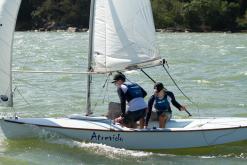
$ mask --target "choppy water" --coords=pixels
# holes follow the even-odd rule
[[[164,82],[167,88],[175,93],[178,101],[186,105],[191,113],[195,116],[237,116],[247,117],[247,34],[203,33],[165,33],[157,35],[162,56],[168,60],[170,73],[180,87],[198,106],[189,102],[178,90],[161,67],[154,68],[145,70],[155,79]],[[214,164],[246,164],[247,154],[247,142],[238,143],[207,148],[187,150],[173,150],[156,152],[146,151],[134,151],[114,148],[102,145],[77,142],[66,139],[58,140],[51,136],[37,140],[10,141],[5,139],[0,132],[0,164],[119,164],[168,164],[172,165],[188,164],[192,165],[203,164],[207,165]],[[38,74],[14,73],[15,99],[15,109],[0,108],[1,115],[8,115],[12,112],[16,112],[23,117],[51,117],[64,116],[84,111],[86,75],[50,74]],[[87,64],[87,51],[88,33],[47,33],[17,32],[15,36],[13,64],[14,69],[47,70],[58,71],[62,70],[71,71],[85,71]],[[114,86],[110,83],[102,90],[106,75],[93,76],[93,108],[96,115],[105,115],[108,101],[118,101]],[[152,90],[152,82],[140,72],[132,72],[128,74],[128,78],[139,83],[151,94]],[[175,118],[186,118],[187,114],[173,110]]]

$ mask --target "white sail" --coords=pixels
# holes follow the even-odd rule
[[[156,43],[155,30],[151,6],[150,0],[95,0],[95,12],[93,30],[93,40],[92,42],[94,62],[95,61],[94,71],[99,72],[105,72],[128,69],[139,64],[145,63],[151,66],[160,61],[160,57],[157,44]]]
[[[0,105],[12,106],[13,102],[12,101],[12,75],[11,71],[12,67],[12,53],[13,37],[15,28],[16,20],[21,0],[0,0]]]

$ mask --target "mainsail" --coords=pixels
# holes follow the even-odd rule
[[[95,12],[93,21],[93,29],[92,52],[94,59],[94,63],[93,70],[96,72],[107,72],[130,69],[142,64],[149,66],[157,65],[157,63],[160,63],[160,57],[158,47],[156,43],[155,30],[151,6],[150,0],[95,0]]]
[[[13,37],[15,28],[16,20],[21,0],[0,0],[0,105],[12,106],[13,105],[12,96],[12,65],[12,53]]]

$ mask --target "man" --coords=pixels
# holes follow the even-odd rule
[[[119,96],[120,100],[122,114],[119,118],[115,119],[115,121],[120,123],[127,127],[131,128],[135,128],[137,127],[136,123],[139,119],[140,123],[140,128],[144,128],[144,118],[146,114],[147,106],[147,105],[144,100],[144,98],[147,94],[145,90],[137,84],[136,83],[126,82],[126,76],[121,73],[119,73],[114,76],[112,84],[113,82],[117,87],[117,92]],[[126,100],[128,103],[128,111],[126,111]]]

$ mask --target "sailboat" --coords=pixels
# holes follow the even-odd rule
[[[158,128],[158,122],[154,121],[149,124],[149,128],[143,129],[134,129],[125,127],[106,117],[95,117],[91,116],[90,90],[92,74],[103,74],[129,70],[138,70],[164,64],[164,62],[159,53],[155,37],[155,30],[150,0],[91,0],[89,40],[88,67],[87,72],[87,106],[86,104],[87,115],[71,115],[70,117],[52,118],[22,118],[18,116],[10,117],[4,117],[0,119],[0,126],[5,136],[10,139],[38,138],[40,132],[45,131],[57,134],[60,136],[75,140],[93,143],[98,143],[120,148],[145,150],[150,149],[155,150],[184,148],[203,147],[234,142],[247,140],[247,118],[218,117],[216,118],[202,118],[172,119],[166,124],[166,128]],[[21,0],[0,0],[0,83],[0,100],[1,104],[9,107],[13,106],[12,75],[12,50],[14,30],[18,11]]]

